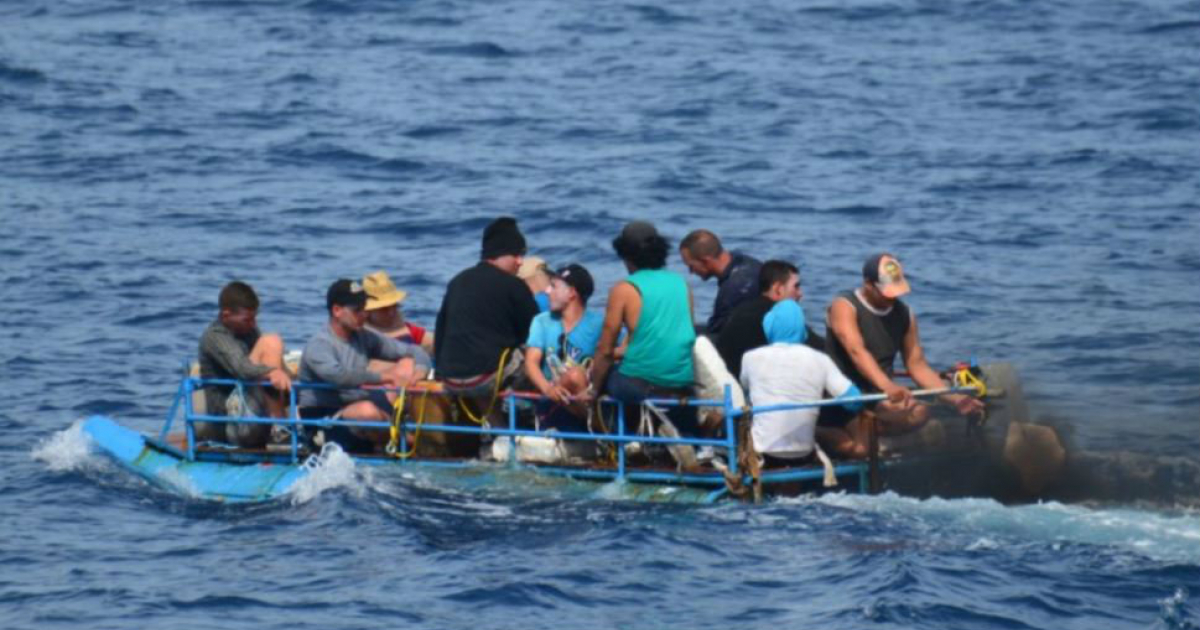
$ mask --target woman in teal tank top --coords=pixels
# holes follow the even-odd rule
[[[636,405],[649,398],[688,395],[693,381],[692,351],[695,335],[689,292],[684,277],[664,269],[670,246],[651,224],[637,220],[627,224],[612,245],[630,273],[627,282],[620,282],[611,289],[603,329],[590,376],[595,387],[627,405]],[[696,435],[698,431],[694,407],[670,406],[666,414],[682,435]],[[623,362],[612,373],[616,343],[622,327],[632,330]],[[636,408],[627,407],[625,431],[633,431],[638,417]]]
[[[633,333],[623,361],[617,369],[622,375],[642,379],[656,385],[674,388],[691,386],[693,382],[692,351],[695,337],[686,282],[679,274],[663,269],[639,269],[627,278],[640,294],[642,305],[636,328]]]

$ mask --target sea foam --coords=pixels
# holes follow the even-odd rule
[[[77,420],[68,428],[56,432],[49,437],[42,440],[30,451],[33,459],[43,462],[53,471],[67,471],[79,469],[95,462],[94,452],[94,445],[90,437],[83,431],[83,420]]]
[[[1193,563],[1200,562],[1200,514],[1194,510],[1150,511],[1143,509],[1070,505],[1053,502],[1010,506],[988,499],[919,499],[885,493],[881,495],[830,494],[814,499],[801,499],[838,507],[915,519],[915,525],[963,539],[965,548],[977,550],[998,546],[1003,539],[1054,544],[1073,543],[1120,547],[1156,560]]]
[[[308,473],[290,488],[287,493],[294,505],[305,504],[328,490],[339,488],[345,488],[355,493],[356,496],[362,496],[368,483],[367,472],[358,470],[352,458],[341,449],[338,444],[331,442],[325,444],[319,453],[311,456],[302,464]]]

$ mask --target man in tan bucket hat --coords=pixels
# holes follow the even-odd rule
[[[401,306],[407,295],[406,291],[398,289],[385,271],[378,271],[363,277],[362,284],[368,296],[365,308],[367,316],[366,328],[383,335],[396,339],[418,344],[432,356],[434,345],[434,334],[425,328],[406,320]]]

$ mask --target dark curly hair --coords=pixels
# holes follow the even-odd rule
[[[612,241],[613,249],[620,258],[628,262],[637,269],[659,269],[665,267],[670,249],[668,241],[660,235],[653,235],[636,242],[625,239],[619,236]]]

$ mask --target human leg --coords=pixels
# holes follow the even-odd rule
[[[929,406],[923,403],[911,401],[906,404],[898,404],[891,401],[883,401],[874,406],[874,412],[878,421],[880,434],[886,436],[900,435],[914,431],[924,426],[929,419]]]
[[[260,336],[249,354],[249,359],[253,363],[287,371],[283,360],[284,346],[282,339],[278,334],[271,333]],[[270,417],[281,418],[288,417],[288,400],[284,393],[272,388],[261,388],[256,388],[263,403],[263,412]]]

